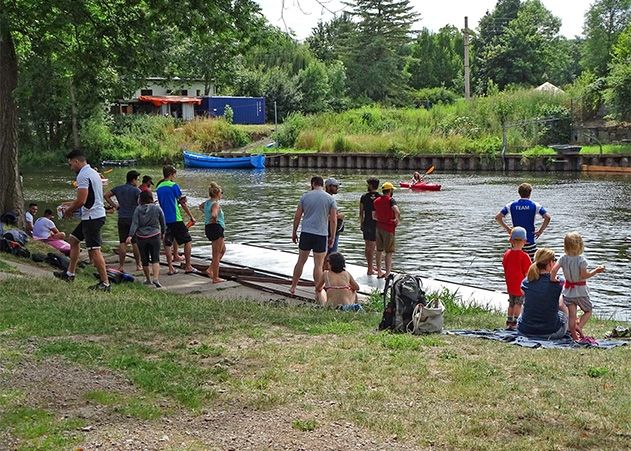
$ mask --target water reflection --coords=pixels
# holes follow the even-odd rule
[[[574,229],[582,233],[586,245],[585,254],[591,265],[605,264],[608,272],[596,276],[589,282],[597,315],[609,317],[624,309],[623,317],[631,320],[629,263],[631,252],[629,221],[631,217],[631,177],[622,175],[597,176],[542,174],[435,174],[430,179],[443,185],[441,192],[412,192],[396,189],[395,194],[401,210],[402,222],[397,231],[397,251],[394,258],[395,269],[422,273],[426,276],[495,289],[504,289],[501,257],[508,245],[507,236],[493,219],[502,206],[517,198],[517,186],[524,181],[534,185],[532,198],[546,207],[552,216],[550,225],[538,243],[563,253],[563,235]],[[314,172],[295,169],[252,171],[242,170],[220,171],[179,169],[177,179],[193,208],[206,199],[209,180],[217,181],[224,189],[223,207],[226,217],[226,240],[235,242],[262,245],[284,250],[297,251],[291,240],[292,217],[300,195],[309,188],[309,179]],[[347,214],[346,229],[340,240],[340,249],[351,263],[363,264],[363,241],[358,222],[358,203],[368,175],[375,175],[382,181],[398,182],[410,175],[381,172],[324,170],[319,172],[323,177],[334,176],[343,183],[336,198],[340,208]],[[70,184],[72,173],[61,167],[57,169],[25,173],[26,199],[40,202],[40,212],[74,196]],[[110,187],[123,182],[127,168],[118,168],[109,174]],[[105,229],[105,239],[116,240],[116,220],[108,220]],[[192,228],[195,240],[207,245],[202,225]],[[161,168],[140,168],[140,173],[152,175],[155,181],[160,179]],[[61,230],[70,231],[74,223],[58,220]]]

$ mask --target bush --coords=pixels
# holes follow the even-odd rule
[[[624,64],[622,63],[614,65],[607,79],[609,87],[605,94],[606,101],[614,117],[621,120],[631,120],[631,62]]]
[[[428,109],[437,104],[443,104],[447,105],[452,104],[456,101],[456,95],[449,90],[443,87],[439,87],[435,88],[424,88],[417,91],[414,96],[414,103],[417,108],[422,107]]]
[[[224,119],[228,124],[232,124],[233,122],[234,114],[233,110],[230,105],[225,105],[224,112]]]
[[[545,122],[540,126],[538,143],[546,145],[557,143],[569,143],[571,136],[571,111],[562,105],[545,104],[540,106],[539,113],[542,118],[557,119],[552,122]]]
[[[306,117],[300,113],[292,113],[288,115],[278,131],[275,137],[276,140],[281,147],[293,147],[295,144],[298,136],[307,123]]]

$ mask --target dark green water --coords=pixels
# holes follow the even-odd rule
[[[430,179],[443,185],[443,191],[415,193],[400,189],[395,192],[402,214],[402,222],[397,231],[397,251],[393,260],[396,269],[493,289],[504,289],[501,257],[508,245],[506,235],[493,219],[503,205],[517,198],[517,186],[524,181],[534,184],[533,200],[544,205],[552,216],[551,224],[539,241],[539,246],[551,247],[562,255],[564,233],[574,230],[579,231],[585,239],[585,255],[591,265],[605,264],[607,271],[589,280],[596,315],[631,319],[631,229],[631,177],[622,175],[606,176],[554,174],[433,174]],[[222,203],[226,218],[226,237],[228,241],[256,244],[278,249],[296,251],[296,246],[291,241],[292,218],[301,193],[307,190],[312,171],[272,169],[259,172],[195,170],[180,169],[177,179],[192,205],[196,206],[206,198],[208,184],[212,179],[223,186],[225,199]],[[364,191],[367,175],[375,175],[383,181],[399,182],[409,175],[383,172],[373,174],[366,171],[323,171],[322,176],[334,176],[343,183],[337,198],[338,205],[347,215],[346,231],[340,239],[340,249],[351,263],[363,264],[363,242],[358,222],[358,200]],[[41,212],[45,206],[53,207],[75,195],[69,184],[74,175],[64,167],[25,173],[25,194],[27,201],[39,201]],[[117,238],[115,216],[108,216],[104,237],[115,244]],[[109,188],[123,182],[127,168],[119,168],[110,173]],[[191,229],[196,242],[207,245],[201,225]],[[136,168],[143,174],[152,175],[155,181],[160,179],[161,168]],[[61,230],[70,231],[75,223],[71,221],[56,221]]]

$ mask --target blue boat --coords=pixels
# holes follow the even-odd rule
[[[183,153],[184,163],[186,167],[199,168],[224,169],[236,169],[240,168],[245,169],[261,169],[265,167],[265,155],[254,155],[243,157],[216,157],[208,155],[184,151]]]

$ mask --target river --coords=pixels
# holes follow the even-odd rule
[[[403,219],[397,230],[397,250],[394,257],[394,269],[456,282],[494,289],[505,289],[501,263],[502,255],[508,246],[507,236],[493,219],[502,206],[517,198],[517,186],[524,181],[534,185],[532,199],[542,204],[553,217],[550,225],[539,241],[539,246],[551,247],[562,255],[564,233],[575,230],[582,234],[585,242],[585,255],[592,266],[603,263],[607,271],[589,280],[595,312],[600,317],[631,320],[631,279],[630,270],[631,248],[631,176],[619,175],[517,174],[479,173],[471,174],[433,173],[428,180],[443,184],[441,192],[412,192],[396,189],[395,194]],[[258,172],[246,171],[220,171],[180,169],[177,178],[191,205],[199,205],[205,198],[209,181],[214,180],[223,186],[227,241],[261,245],[283,250],[297,251],[291,240],[292,217],[301,193],[308,189],[309,180],[314,171],[281,169],[270,169]],[[351,263],[364,264],[362,237],[358,222],[358,201],[365,188],[365,180],[369,175],[395,183],[405,178],[401,174],[382,172],[324,170],[322,176],[335,176],[342,184],[336,197],[339,208],[347,215],[346,228],[340,239],[339,249]],[[40,215],[45,207],[54,207],[74,194],[70,186],[73,176],[68,169],[60,168],[24,172],[25,199],[40,203]],[[123,182],[128,168],[116,168],[109,175],[109,188]],[[114,217],[106,223],[104,238],[114,244],[117,237]],[[160,179],[161,168],[135,168],[143,174],[152,175],[155,181]],[[192,229],[195,242],[207,243],[200,224]],[[59,229],[70,231],[74,222],[57,220]]]

